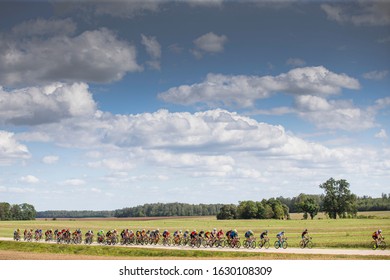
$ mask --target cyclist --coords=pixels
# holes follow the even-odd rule
[[[168,230],[167,229],[163,232],[162,236],[166,239],[168,238],[170,234]]]
[[[280,232],[275,236],[279,239],[278,240],[280,245],[281,245],[283,240],[284,240],[285,236],[284,235],[284,231],[282,231]]]
[[[196,230],[195,228],[191,233],[190,236],[191,239],[195,239],[198,235],[197,231]]]
[[[218,229],[214,228],[213,229],[211,232],[211,236],[212,238],[216,238],[217,236],[217,230]]]
[[[230,237],[232,230],[228,230],[230,231],[227,231],[225,235],[226,235],[227,239],[228,240],[232,239]]]
[[[238,233],[236,229],[235,229],[231,231],[229,236],[230,240],[230,246],[234,247],[235,246],[237,242],[236,242],[238,239]]]
[[[223,234],[224,234],[222,229],[220,229],[217,233],[216,237],[219,239],[223,238]]]
[[[186,239],[189,235],[190,234],[188,229],[184,232],[183,237]]]
[[[268,236],[268,230],[263,231],[260,235],[260,240],[262,240],[266,238],[267,236],[268,238],[267,234]]]
[[[245,237],[247,241],[252,241],[253,239],[254,234],[252,230],[248,230],[245,234]]]
[[[238,233],[236,229],[235,229],[231,231],[230,234],[230,239],[233,239],[238,238]]]
[[[302,232],[301,237],[301,238],[306,240],[307,238],[308,240],[308,229],[306,229]]]
[[[14,234],[14,239],[18,241],[20,240],[20,229],[18,228],[19,229],[15,229]]]
[[[379,242],[382,238],[383,240],[382,231],[383,230],[379,229],[373,233],[372,236],[372,237],[378,246],[378,244]]]

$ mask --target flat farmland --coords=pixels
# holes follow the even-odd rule
[[[43,230],[69,228],[72,230],[79,228],[84,232],[90,229],[95,232],[101,229],[105,231],[115,229],[119,231],[126,228],[134,230],[145,229],[147,230],[160,229],[160,231],[167,229],[171,232],[178,230],[211,230],[214,228],[221,229],[225,232],[230,229],[237,229],[240,237],[243,238],[244,233],[250,229],[254,231],[258,240],[261,231],[268,229],[271,245],[276,238],[276,233],[283,230],[288,238],[289,247],[298,247],[301,233],[306,227],[313,238],[315,248],[345,248],[368,249],[371,241],[371,235],[374,230],[381,228],[385,237],[390,231],[390,211],[385,212],[362,212],[357,215],[364,218],[348,219],[327,219],[319,214],[319,218],[312,220],[301,220],[302,214],[292,214],[292,220],[218,220],[214,217],[193,217],[155,218],[115,219],[117,218],[97,219],[66,219],[50,220],[40,219],[32,221],[0,221],[0,237],[9,238],[13,236],[13,232],[16,227],[22,230],[26,228],[39,228]]]

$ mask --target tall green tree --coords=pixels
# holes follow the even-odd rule
[[[327,213],[330,218],[336,219],[337,217],[344,218],[348,215],[356,215],[357,211],[356,205],[357,197],[351,192],[349,188],[349,183],[345,179],[337,180],[330,178],[324,183],[320,185],[320,188],[324,190],[325,194],[323,202],[323,210]]]
[[[308,195],[301,193],[297,198],[295,205],[296,209],[304,213],[304,219],[308,219],[307,218],[309,214],[312,220],[318,213],[320,208],[320,207],[316,200],[312,197]]]
[[[256,218],[258,213],[258,209],[256,203],[253,201],[240,201],[238,206],[237,209],[238,218],[241,219],[254,219]]]
[[[237,218],[237,206],[233,204],[228,204],[230,205],[226,205],[222,206],[218,214],[217,213],[217,218],[218,220],[235,219]]]

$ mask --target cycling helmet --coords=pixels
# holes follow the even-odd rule
[[[218,229],[214,228],[213,231],[216,231]]]
[[[308,229],[305,229],[305,231],[308,231]]]
[[[383,231],[380,229],[377,231],[380,233]]]
[[[268,233],[268,230],[265,230],[266,233]]]

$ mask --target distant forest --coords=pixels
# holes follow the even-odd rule
[[[63,210],[57,211],[39,211],[36,215],[37,218],[83,218],[89,217],[93,218],[106,217],[155,217],[178,216],[216,216],[224,205],[225,204],[193,204],[179,203],[161,203],[147,204],[109,211],[94,211],[90,210],[76,211],[67,211]],[[390,211],[390,194],[382,194],[381,198],[373,198],[369,196],[357,197],[357,211]],[[284,205],[288,207],[288,213],[300,213],[304,212],[300,209],[299,202],[302,195],[301,193],[299,196],[291,198],[285,198],[281,196],[273,199],[281,202],[282,206]],[[324,195],[306,195],[314,200],[319,206],[319,211],[322,212],[323,201]],[[287,209],[284,208],[284,214],[286,214]],[[238,205],[242,204],[240,201]]]
[[[12,205],[6,202],[0,202],[0,220],[34,220],[36,217],[36,211],[33,205],[27,204],[28,203],[18,204],[14,204]]]

